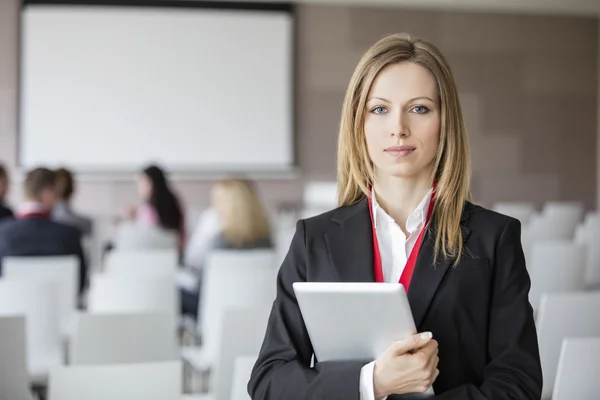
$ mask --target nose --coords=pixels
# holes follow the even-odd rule
[[[410,130],[402,113],[400,112],[397,116],[390,118],[394,121],[391,127],[391,136],[400,138],[401,137],[406,137],[410,136]]]

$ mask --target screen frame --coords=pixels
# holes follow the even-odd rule
[[[298,168],[297,107],[297,57],[298,53],[297,36],[296,5],[286,2],[275,2],[271,3],[261,2],[227,1],[178,0],[22,0],[18,24],[17,112],[16,165],[20,171],[30,167],[23,164],[22,122],[23,114],[22,102],[23,82],[22,76],[23,72],[24,26],[23,22],[25,11],[28,7],[40,5],[47,6],[62,6],[127,7],[191,9],[200,9],[271,12],[288,14],[291,22],[290,65],[291,66],[289,87],[290,91],[290,125],[292,150],[290,166],[278,168],[252,168],[250,173],[247,168],[239,167],[229,168],[225,165],[216,165],[209,168],[201,167],[177,168],[176,173],[186,176],[220,176],[224,174],[269,175],[296,176]],[[116,169],[111,168],[104,171],[73,168],[75,172],[91,176],[112,176],[129,175],[135,170],[130,168]]]

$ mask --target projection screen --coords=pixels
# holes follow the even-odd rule
[[[22,24],[19,158],[22,167],[67,165],[79,171],[108,172],[133,170],[148,162],[159,162],[176,171],[257,171],[286,170],[293,166],[293,16],[289,9],[236,9],[193,6],[179,7],[52,4],[30,1],[23,7]]]

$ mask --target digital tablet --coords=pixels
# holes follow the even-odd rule
[[[292,284],[316,357],[319,362],[334,360],[362,360],[371,361],[375,359],[394,342],[416,334],[416,328],[405,290],[401,284],[383,283],[344,283],[299,282]]]

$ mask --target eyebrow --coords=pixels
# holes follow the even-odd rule
[[[412,102],[416,100],[428,100],[432,102],[433,103],[435,103],[435,101],[430,98],[426,96],[420,96],[409,99],[407,102],[408,103]],[[373,97],[369,99],[368,100],[368,101],[375,100],[380,100],[389,103],[391,103],[391,101],[387,99],[379,97]]]

